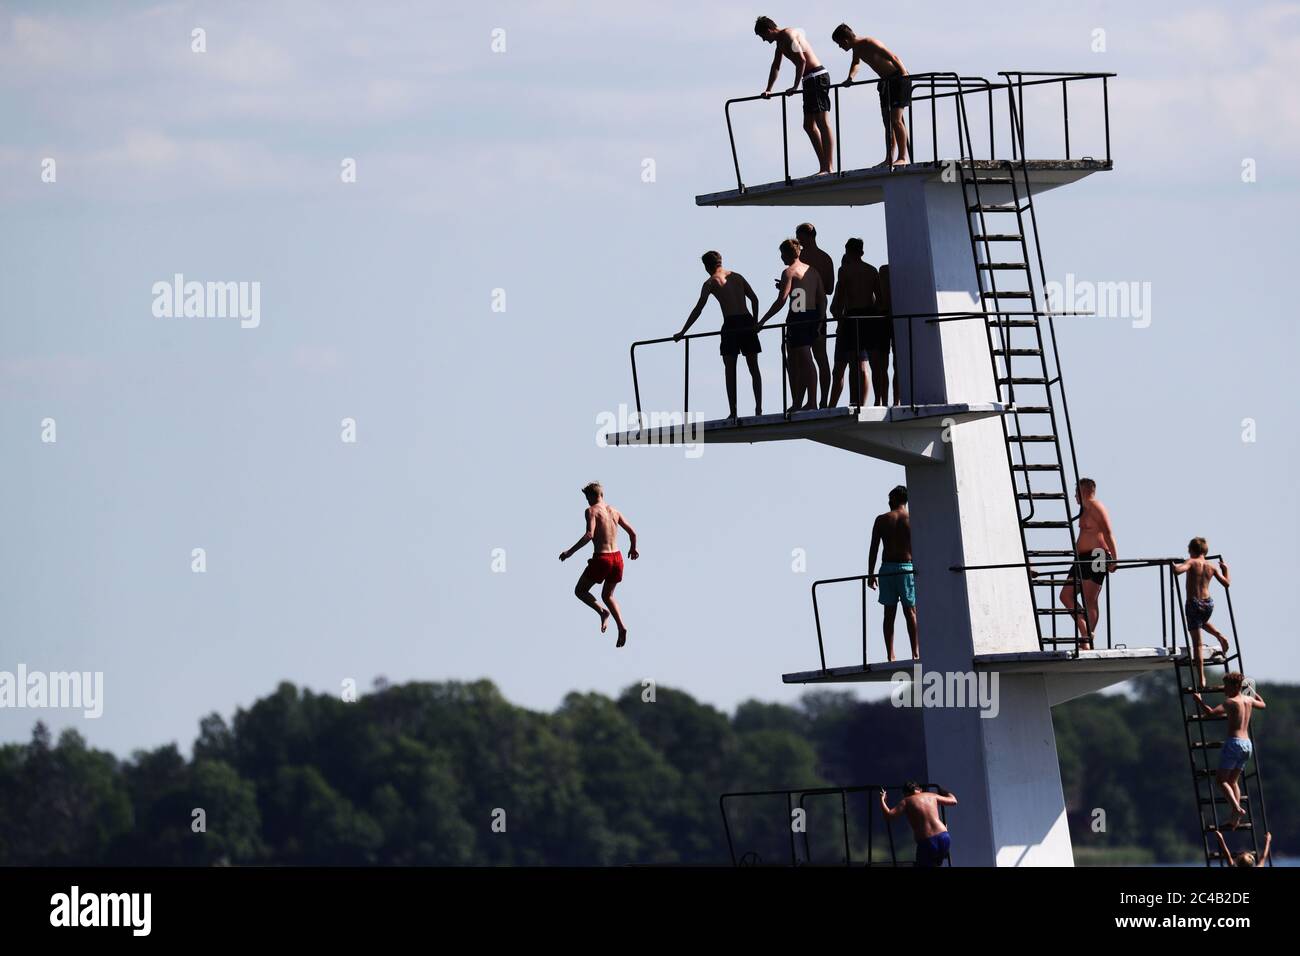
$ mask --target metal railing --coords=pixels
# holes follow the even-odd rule
[[[900,863],[893,828],[878,807],[878,794],[883,790],[886,794],[902,792],[902,785],[866,785],[857,786],[733,792],[721,794],[719,804],[732,866],[774,865],[791,866],[826,865],[855,866],[850,829],[849,796],[856,794],[866,794],[866,837],[865,860],[856,861],[856,865],[897,867],[908,863]],[[782,843],[788,839],[789,862],[767,863],[755,849],[741,851],[738,856],[732,818],[728,817],[728,801],[749,800],[773,797],[785,797],[785,814],[779,825],[771,829],[767,836],[782,832]],[[813,860],[813,845],[810,840],[806,802],[808,797],[839,796],[840,836],[836,842],[842,850],[842,856],[833,863],[818,863]],[[883,824],[884,845],[888,853],[888,862],[877,862],[875,853],[877,824]],[[798,841],[792,819],[796,807],[804,812],[805,825]],[[939,793],[945,792],[937,784],[921,784],[923,791]],[[941,820],[946,823],[946,814],[941,804],[940,809]],[[802,842],[803,855],[798,854]]]
[[[839,323],[850,323],[855,337],[855,354],[861,354],[859,319],[901,320],[908,323],[906,336],[894,336],[891,350],[894,355],[894,374],[898,373],[898,349],[901,344],[906,354],[904,361],[908,370],[906,400],[898,404],[914,409],[918,407],[915,394],[915,365],[912,345],[915,322],[919,320],[927,324],[976,319],[987,321],[992,313],[976,310],[964,311],[915,313],[893,313],[889,316],[878,315],[835,317],[829,316],[824,320],[828,327],[826,337],[828,344],[839,336]],[[683,413],[690,411],[691,352],[690,343],[695,340],[719,337],[723,334],[721,329],[709,332],[691,333],[680,336],[667,336],[633,341],[629,351],[638,422],[644,420],[640,374],[637,351],[648,347],[680,342],[683,346]],[[782,414],[787,416],[792,413],[789,390],[789,356],[783,331],[789,323],[769,322],[755,332],[760,336],[771,331],[781,331]],[[1045,315],[1070,316],[1090,313],[1064,311],[1051,313],[1038,310],[1006,311],[997,314],[1008,317],[1041,317]],[[855,364],[850,364],[847,373],[851,378],[856,372]],[[1001,396],[995,381],[993,396]],[[851,395],[853,390],[845,389],[845,395]],[[829,331],[833,324],[838,331]]]
[[[869,589],[868,583],[869,579],[893,576],[903,576],[917,573],[914,569],[905,571],[878,572],[874,575],[864,574],[818,580],[813,582],[811,589],[821,668],[823,672],[829,671],[827,667],[820,608],[818,597],[818,588],[827,585],[859,581],[861,590],[861,619],[862,665],[865,670],[869,665],[868,638],[867,594]]]
[[[1090,642],[1096,650],[1103,635],[1106,649],[1155,647],[1191,653],[1180,585],[1171,568],[1186,558],[1136,558],[1105,562],[1108,572],[1098,612],[1098,622]],[[1087,613],[1088,609],[1080,582],[1084,568],[1092,564],[1093,559],[1087,555],[1074,559],[1047,560],[979,565],[952,566],[949,570],[960,573],[989,570],[1026,569],[1031,587],[1048,587],[1050,599],[1049,606],[1036,612],[1041,616],[1052,617],[1053,625],[1050,635],[1039,635],[1042,649],[1059,649],[1060,645],[1077,645],[1080,641],[1073,619]],[[1152,643],[1149,637],[1154,631],[1143,631],[1144,636],[1135,643],[1117,641],[1112,610],[1112,594],[1117,573],[1142,569],[1154,570],[1157,576],[1159,644]],[[1072,586],[1076,603],[1076,610],[1066,609],[1059,601],[1060,589]],[[1233,630],[1232,641],[1236,640],[1230,588],[1223,588]],[[1069,619],[1069,633],[1060,633],[1055,624],[1059,618]],[[1207,560],[1218,560],[1221,555],[1207,556]]]
[[[958,125],[956,153],[943,157],[979,160],[972,147],[967,151],[960,132],[975,101],[982,99],[986,105],[979,115],[988,122],[987,162],[1025,160],[1025,89],[1057,84],[1061,85],[1063,157],[1044,157],[1048,160],[1075,161],[1069,109],[1069,84],[1100,80],[1102,91],[1102,125],[1104,133],[1105,161],[1086,155],[1077,158],[1111,164],[1108,80],[1116,75],[1108,72],[1061,72],[999,71],[1002,82],[993,82],[981,76],[963,76],[951,71],[910,74],[912,98],[907,117],[910,161],[916,163],[916,110],[928,103],[931,163],[941,163],[939,102],[946,99],[953,99],[953,118]],[[724,110],[738,191],[745,192],[731,111],[734,105],[769,99],[780,100],[784,180],[790,183],[789,156],[788,98],[799,94],[799,90],[732,98],[725,101]],[[878,90],[880,80],[833,83],[833,131],[836,147],[834,175],[844,175],[840,92],[860,88]],[[1011,156],[999,157],[996,98],[1005,93],[1008,106],[1008,122],[1002,129],[1002,139],[1011,144]],[[871,110],[872,117],[879,120],[879,110]],[[944,141],[945,150],[952,145]]]

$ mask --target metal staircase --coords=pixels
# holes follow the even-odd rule
[[[1214,835],[1220,829],[1228,840],[1234,832],[1250,835],[1251,848],[1258,858],[1263,846],[1262,834],[1268,831],[1258,748],[1253,754],[1239,779],[1241,802],[1247,817],[1233,830],[1222,829],[1222,823],[1231,816],[1228,799],[1220,793],[1216,783],[1218,760],[1226,730],[1226,717],[1222,715],[1205,715],[1191,695],[1199,690],[1203,697],[1223,694],[1222,673],[1213,679],[1209,672],[1210,664],[1207,657],[1207,682],[1220,681],[1201,690],[1196,687],[1197,670],[1184,620],[1184,653],[1175,659],[1175,674],[1198,819],[1206,865],[1227,863]],[[1229,616],[1231,645],[1220,665],[1224,674],[1234,670],[1245,673],[1232,610],[1231,588],[1224,588],[1225,602]],[[1177,609],[1183,606],[1181,589],[1175,577],[1173,584]],[[1247,729],[1253,744],[1254,729]]]
[[[1028,170],[1021,141],[1018,160],[974,162],[964,110],[961,119],[963,154],[959,167],[971,249],[978,278],[998,399],[1010,408],[1001,418],[1025,557],[1030,565],[1037,559],[1055,560],[1061,569],[1050,574],[1028,574],[1041,647],[1047,651],[1079,644],[1072,612],[1056,604],[1058,588],[1072,583],[1082,609],[1081,571],[1072,562],[1076,553],[1075,517],[1070,503],[1079,477],[1050,304],[1041,302],[1034,271],[1045,288],[1046,280]],[[1011,98],[1013,132],[1020,132]]]

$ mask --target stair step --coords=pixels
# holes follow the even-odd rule
[[[1031,550],[1026,551],[1027,556],[1034,557],[1063,556],[1073,556],[1074,552],[1067,549],[1060,550],[1056,549],[1040,550]]]
[[[1071,527],[1072,522],[1061,520],[1031,520],[1022,522],[1022,526],[1026,528],[1039,529],[1067,529]]]
[[[1030,357],[1042,355],[1042,350],[1035,348],[1012,348],[1010,349],[996,348],[992,351],[995,356],[1000,356],[1004,357],[1009,356],[1013,357],[1022,356]]]
[[[1203,834],[1213,833],[1217,830],[1221,830],[1226,833],[1249,831],[1253,830],[1253,822],[1243,822],[1234,830],[1227,830],[1211,824],[1203,826]],[[1243,802],[1246,800],[1243,796]]]
[[[1011,413],[1026,414],[1050,414],[1051,410],[1050,406],[1025,406],[1017,405],[1012,407]]]
[[[969,212],[989,212],[1012,213],[1020,213],[1026,210],[1010,203],[981,203],[967,207]]]
[[[989,242],[996,241],[1023,241],[1024,236],[1020,234],[973,234],[973,240]]]
[[[1211,798],[1199,798],[1200,805],[1208,805],[1212,803],[1220,805],[1229,805],[1227,797],[1218,796]],[[1243,793],[1240,797],[1240,803],[1245,804],[1249,803],[1249,796]],[[1236,829],[1242,829],[1246,824],[1244,823]]]
[[[1057,441],[1056,436],[1052,435],[1020,435],[1012,434],[1007,437],[1008,442],[1027,443],[1049,443]]]
[[[1224,693],[1224,687],[1220,685],[1218,686],[1210,686],[1200,691],[1193,687],[1185,686],[1181,688],[1181,693],[1189,695],[1193,693]]]
[[[1025,263],[1008,263],[981,263],[977,264],[977,269],[987,271],[1026,270],[1029,266]]]
[[[1028,291],[985,291],[980,294],[984,298],[1033,299],[1033,293]]]
[[[1030,492],[1026,493],[1017,493],[1016,497],[1020,500],[1064,500],[1066,496],[1061,492],[1053,492],[1049,493],[1037,492]]]
[[[984,178],[979,176],[973,177],[964,176],[963,181],[968,185],[1014,185],[1014,180],[1010,177],[1004,176],[1000,176]]]
[[[1074,612],[1068,609],[1058,608],[1052,608],[1050,609],[1039,609],[1036,613],[1041,616],[1068,616],[1073,615]]]
[[[1013,471],[1030,472],[1036,472],[1059,471],[1059,466],[1052,464],[1013,464],[1011,467]]]
[[[1031,586],[1062,586],[1073,583],[1073,579],[1069,577],[1057,578],[1058,577],[1047,578],[1039,577],[1031,580]]]
[[[1013,377],[1011,378],[999,378],[996,380],[999,385],[1011,384],[1020,385],[1048,385],[1048,380],[1037,377]]]

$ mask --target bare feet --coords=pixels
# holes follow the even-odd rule
[[[910,163],[908,159],[904,158],[900,158],[892,163],[894,167],[909,165]]]
[[[1246,816],[1245,811],[1238,806],[1233,812],[1232,818],[1228,824],[1228,829],[1235,831],[1244,820]]]
[[[616,647],[623,647],[626,643],[628,633],[626,627],[619,630],[618,639],[616,643]]]
[[[607,630],[608,623],[611,613],[606,609],[601,608],[600,611],[600,629],[601,633],[605,633]]]
[[[884,169],[890,167],[892,163],[891,159],[887,157],[884,161],[870,168],[875,169]]]

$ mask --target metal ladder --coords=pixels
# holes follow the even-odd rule
[[[1060,560],[1063,569],[1048,575],[1028,575],[1041,648],[1052,650],[1079,643],[1072,612],[1055,604],[1055,594],[1062,585],[1073,583],[1082,606],[1080,568],[1066,565],[1076,555],[1076,534],[1070,502],[1078,474],[1058,354],[1050,307],[1040,309],[1034,271],[1036,261],[1039,282],[1046,284],[1027,167],[1012,161],[978,164],[964,158],[959,165],[969,234],[999,400],[1010,407],[1001,418],[1025,557],[1031,564],[1035,558]],[[1067,632],[1062,634],[1056,619],[1067,618]],[[998,190],[997,199],[986,194],[989,189]],[[1046,317],[1047,336],[1039,317]]]
[[[1191,695],[1196,691],[1196,668],[1184,620],[1184,653],[1175,658],[1175,674],[1203,849],[1207,867],[1217,861],[1224,866],[1227,862],[1213,834],[1221,827],[1220,808],[1228,808],[1228,798],[1220,794],[1215,781],[1218,762],[1216,757],[1221,751],[1227,717],[1204,715]],[[1223,830],[1227,840],[1232,832],[1249,834],[1253,851],[1257,858],[1264,845],[1260,835],[1268,830],[1258,750],[1254,751],[1239,780],[1242,806],[1247,818],[1233,831]],[[1211,666],[1222,666],[1224,673],[1235,670],[1244,673],[1229,589],[1225,589],[1232,645],[1222,664],[1207,664],[1207,682],[1212,680],[1208,671]],[[1178,581],[1171,575],[1171,586],[1175,612],[1181,619],[1182,597]],[[1221,694],[1224,689],[1220,679],[1219,685],[1210,684],[1201,696]],[[1249,733],[1253,745],[1254,735],[1251,729]]]

